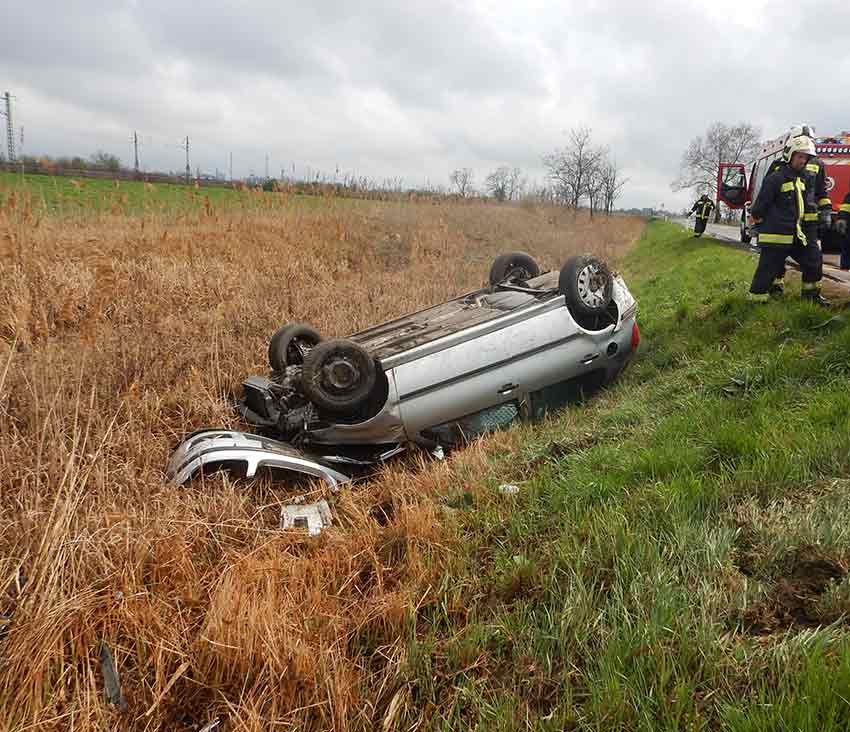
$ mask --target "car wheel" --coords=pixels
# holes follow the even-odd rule
[[[332,339],[320,343],[307,354],[301,372],[302,388],[306,397],[321,410],[333,413],[343,414],[356,411],[368,401],[377,380],[377,369],[375,363],[366,350],[357,344],[343,339]]]
[[[589,318],[603,314],[611,303],[613,292],[613,276],[607,265],[597,257],[585,255],[570,258],[561,269],[559,277],[559,291],[565,298],[567,306],[571,313],[578,318]]]
[[[536,277],[540,274],[539,266],[531,256],[522,252],[514,252],[497,257],[492,264],[489,276],[489,285],[496,285],[510,278],[521,280],[527,280]]]
[[[321,342],[322,338],[318,332],[310,326],[299,323],[293,323],[282,327],[275,332],[269,343],[268,356],[270,366],[274,371],[283,372],[289,366],[302,364],[307,353]]]

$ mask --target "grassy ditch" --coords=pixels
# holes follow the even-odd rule
[[[469,488],[458,512],[462,546],[442,584],[441,601],[419,616],[416,637],[410,643],[406,698],[411,722],[430,707],[431,728],[461,729],[736,730],[844,730],[850,726],[850,649],[848,632],[850,545],[850,328],[847,321],[796,300],[756,307],[743,301],[755,261],[708,239],[696,241],[678,227],[654,222],[625,260],[624,271],[639,301],[643,341],[639,359],[616,387],[543,427],[511,436],[516,450],[507,460],[494,445],[492,475]],[[523,481],[517,498],[499,495],[497,484],[510,479]]]
[[[186,217],[85,216],[75,223],[6,206],[2,215],[0,359],[0,729],[196,730],[218,716],[229,730],[782,730],[845,730],[850,722],[850,646],[848,642],[850,539],[846,518],[850,504],[850,326],[797,300],[752,307],[743,300],[754,263],[747,255],[663,223],[652,223],[634,246],[643,222],[621,218],[587,220],[549,209],[394,206],[328,206],[307,212],[218,211]],[[227,401],[245,375],[262,371],[267,336],[282,320],[308,320],[326,333],[343,333],[436,301],[481,281],[494,254],[523,247],[551,266],[572,251],[591,249],[617,262],[639,300],[643,343],[637,360],[613,388],[546,423],[493,435],[441,463],[404,463],[334,499],[336,524],[316,539],[278,529],[279,508],[304,489],[215,478],[177,490],[164,484],[162,468],[172,443],[186,430],[235,421]],[[106,704],[99,648],[110,647],[127,707]],[[506,481],[520,485],[516,496],[497,490]]]

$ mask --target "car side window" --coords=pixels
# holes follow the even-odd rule
[[[508,427],[518,419],[520,414],[519,403],[515,401],[511,401],[489,407],[481,411],[429,428],[424,435],[445,445],[456,445],[469,441],[481,435]]]
[[[599,388],[604,381],[604,371],[600,370],[591,372],[580,377],[552,384],[530,394],[531,402],[531,415],[534,420],[542,419],[548,415],[571,405],[581,403],[588,396]]]

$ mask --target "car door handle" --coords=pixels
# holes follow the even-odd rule
[[[498,394],[502,396],[508,395],[514,391],[519,388],[519,384],[509,383],[504,385],[498,390]]]
[[[594,353],[590,354],[587,354],[582,360],[583,365],[588,365],[597,358],[599,357],[600,353]]]

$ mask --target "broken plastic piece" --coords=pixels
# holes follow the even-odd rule
[[[333,520],[332,514],[327,501],[321,500],[311,504],[292,504],[283,506],[281,514],[281,528],[285,529],[300,528],[306,528],[310,536],[318,535],[323,528],[332,524]]]
[[[438,445],[431,451],[432,456],[438,460],[442,461],[446,457],[442,446]]]
[[[503,484],[498,487],[499,492],[505,495],[515,495],[519,493],[519,486],[512,484]]]
[[[303,474],[323,480],[332,490],[336,490],[339,484],[349,482],[350,478],[310,456],[283,442],[252,434],[227,430],[203,430],[188,435],[174,452],[168,464],[167,475],[173,483],[179,485],[184,483],[203,467],[208,466],[238,464],[244,467],[245,478],[253,478],[260,467],[277,468]]]

